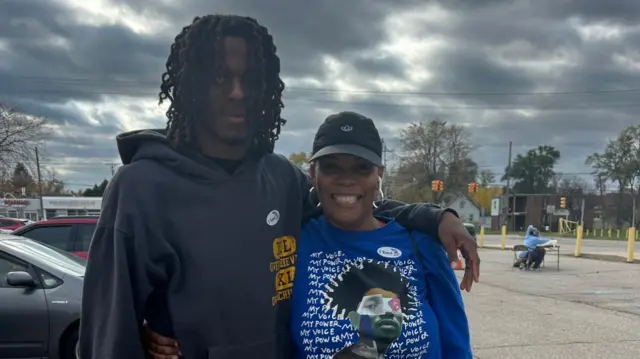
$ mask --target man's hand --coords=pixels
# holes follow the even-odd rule
[[[145,346],[151,358],[156,359],[178,359],[181,354],[178,345],[177,341],[167,337],[162,336],[153,331],[145,324],[143,328]]]
[[[450,261],[454,265],[458,259],[458,250],[460,251],[465,260],[465,272],[462,281],[460,285],[460,289],[470,292],[474,281],[478,283],[480,272],[480,260],[476,243],[467,231],[460,219],[450,212],[445,212],[442,216],[438,229],[439,238],[447,253]]]

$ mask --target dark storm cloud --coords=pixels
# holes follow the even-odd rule
[[[399,77],[405,76],[404,75],[405,70],[403,65],[398,59],[387,56],[388,57],[372,58],[354,58],[351,62],[352,66],[359,71],[374,77],[380,74],[384,74],[388,76]]]
[[[459,91],[470,92],[524,92],[531,91],[535,85],[535,81],[519,71],[509,71],[495,62],[490,55],[476,49],[461,46],[450,51],[445,51],[438,55],[439,61],[436,62],[436,81],[444,91],[453,92]]]
[[[277,146],[278,152],[308,150],[310,138],[327,113],[353,109],[375,119],[382,135],[392,147],[397,147],[397,133],[392,131],[402,124],[439,118],[468,126],[477,145],[477,161],[486,167],[503,168],[506,161],[506,145],[511,140],[518,151],[543,143],[555,144],[563,152],[563,165],[583,166],[585,155],[602,148],[606,139],[628,125],[637,123],[636,108],[639,93],[588,94],[589,91],[640,88],[640,72],[621,66],[614,57],[636,50],[640,44],[640,32],[628,33],[619,38],[597,41],[584,41],[574,27],[576,23],[598,22],[607,25],[635,25],[640,15],[640,1],[585,1],[452,0],[439,2],[455,16],[455,21],[430,22],[417,32],[440,37],[447,43],[446,50],[434,53],[426,60],[434,79],[420,86],[419,92],[440,94],[393,96],[378,94],[351,95],[345,100],[332,91],[302,91],[290,85],[285,94],[285,116],[289,121]],[[120,25],[92,26],[78,23],[74,14],[59,1],[0,1],[0,100],[8,101],[30,113],[48,117],[55,123],[70,126],[73,130],[56,138],[50,148],[57,156],[110,158],[116,155],[113,137],[121,130],[117,110],[89,114],[64,104],[71,100],[118,101],[108,95],[127,94],[147,101],[156,96],[160,78],[173,37],[197,15],[212,13],[244,14],[258,19],[274,36],[285,77],[312,77],[322,82],[326,72],[321,57],[326,54],[349,63],[363,83],[355,84],[361,89],[378,74],[401,81],[411,78],[399,58],[383,54],[367,57],[384,39],[384,18],[425,3],[417,0],[391,1],[378,0],[272,1],[267,6],[260,0],[181,1],[169,6],[167,1],[135,0],[112,0],[113,6],[126,6],[139,14],[169,22],[169,29],[154,35],[140,35]],[[557,65],[547,71],[505,64],[525,61],[542,63],[553,60],[557,53],[567,53],[570,64]],[[549,91],[583,92],[578,94],[554,95],[517,95],[523,93]],[[144,106],[127,105],[126,111],[144,113]],[[321,89],[336,86],[325,80]],[[517,108],[531,109],[526,117]],[[417,7],[412,12],[429,10]]]

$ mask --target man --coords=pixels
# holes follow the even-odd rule
[[[92,241],[85,281],[80,339],[80,356],[84,359],[134,359],[146,357],[140,333],[143,321],[156,333],[178,339],[184,358],[290,358],[290,335],[288,331],[288,299],[295,269],[296,245],[304,210],[314,207],[308,200],[308,182],[302,172],[281,156],[272,153],[284,121],[281,117],[283,83],[279,76],[280,66],[272,36],[253,19],[238,16],[212,15],[196,19],[175,38],[162,80],[160,100],[170,100],[166,134],[162,131],[136,131],[117,136],[118,147],[124,165],[113,178],[104,195],[101,217]],[[473,268],[460,285],[468,290],[480,271],[476,247],[455,215],[438,208],[423,205],[396,209],[384,215],[395,217],[409,227],[439,235],[451,255],[457,246],[467,253]],[[394,203],[387,203],[378,210],[388,209]]]

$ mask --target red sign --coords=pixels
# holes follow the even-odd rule
[[[1,204],[5,206],[25,206],[29,204],[29,201],[25,199],[17,199],[5,198],[0,201]]]

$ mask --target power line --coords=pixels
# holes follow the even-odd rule
[[[553,105],[536,105],[528,104],[516,105],[452,106],[406,103],[373,102],[369,101],[349,101],[317,98],[287,97],[286,94],[283,100],[285,104],[289,101],[300,102],[321,103],[352,106],[357,105],[373,107],[394,108],[416,108],[453,111],[500,110],[521,110],[554,111],[596,110],[605,107],[611,109],[640,108],[640,104],[636,100],[626,103],[605,103],[591,102],[587,105],[577,106]],[[139,97],[156,97],[159,92],[146,89],[140,89],[133,91],[135,93],[126,93],[120,90],[96,90],[92,91],[85,89],[34,89],[28,90],[10,89],[6,90],[0,89],[0,95],[14,96],[19,95],[29,96],[36,95],[66,95],[70,96],[81,95],[85,96],[89,95],[102,96],[111,95],[116,96]]]
[[[312,92],[333,93],[352,94],[406,96],[445,96],[449,97],[484,96],[565,96],[600,95],[630,93],[640,93],[640,88],[618,89],[607,89],[572,91],[525,92],[510,91],[506,92],[446,92],[424,91],[394,91],[372,90],[355,90],[331,88],[309,87],[287,86],[286,89],[298,91]],[[138,88],[142,85],[158,86],[160,81],[155,82],[145,81],[128,81],[109,79],[96,79],[77,77],[54,77],[40,76],[10,75],[9,77],[35,82],[77,84],[87,84],[103,86],[117,86]]]

